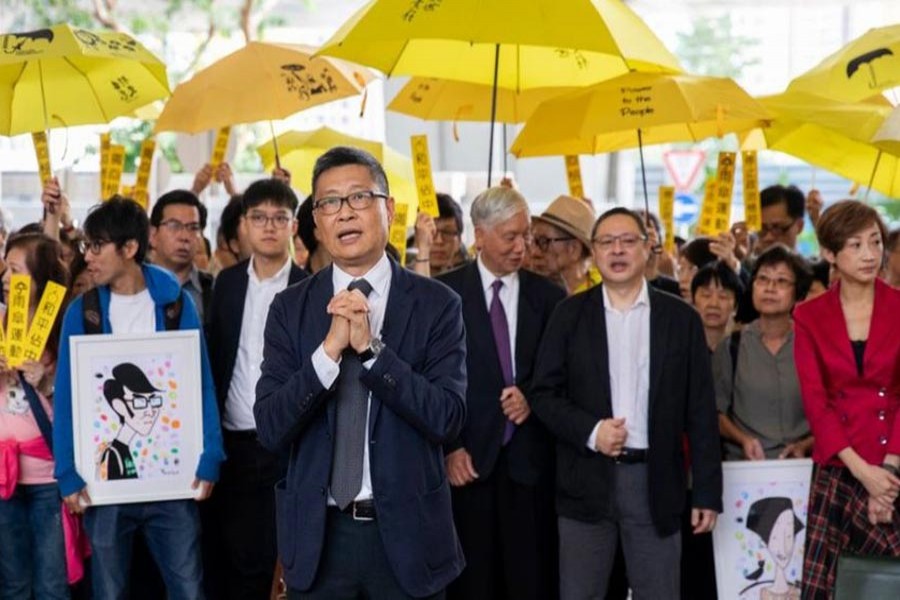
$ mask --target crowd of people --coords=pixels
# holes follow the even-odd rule
[[[597,216],[589,201],[560,195],[538,216],[510,182],[482,191],[470,205],[475,246],[465,247],[463,209],[450,195],[437,194],[439,216],[418,215],[403,267],[387,238],[395,207],[383,166],[363,150],[336,146],[316,162],[310,196],[300,202],[282,168],[238,191],[227,163],[199,171],[192,189],[163,193],[148,212],[129,198],[111,197],[90,210],[80,229],[74,227],[66,194],[55,179],[43,188],[44,219],[8,234],[2,258],[4,303],[9,303],[11,274],[31,276],[31,314],[49,281],[68,286],[67,302],[42,356],[13,369],[0,360],[0,598],[269,598],[280,592],[293,599],[434,598],[498,600],[620,598],[717,598],[711,533],[722,510],[722,460],[813,459],[801,583],[776,576],[762,598],[829,599],[841,553],[900,556],[900,367],[900,231],[889,232],[876,210],[861,202],[841,199],[825,208],[819,194],[777,185],[761,192],[762,229],[750,232],[740,223],[718,236],[678,240],[673,254],[664,250],[665,233],[655,215],[616,207]],[[201,330],[201,373],[202,451],[194,468],[196,499],[93,505],[74,457],[70,338],[87,334],[145,334],[169,330]],[[139,415],[159,409],[143,375],[122,369],[103,390],[125,433],[140,434]],[[128,445],[116,436],[97,461],[108,479],[139,479]],[[214,178],[233,196],[222,212],[213,244],[206,237],[208,210],[198,196]],[[808,215],[815,229],[822,256],[801,257],[796,244]],[[751,511],[747,526],[764,537],[793,534]]]

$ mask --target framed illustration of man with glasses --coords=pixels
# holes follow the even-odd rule
[[[116,334],[75,336],[71,338],[73,393],[73,427],[76,468],[87,483],[93,505],[180,499],[193,497],[196,493],[191,486],[197,461],[202,448],[202,427],[199,335],[197,331],[173,331],[148,334]]]

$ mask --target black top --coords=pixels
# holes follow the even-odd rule
[[[106,480],[132,479],[138,478],[137,472],[130,450],[129,446],[115,438],[106,449],[103,454],[101,461],[106,465],[107,471]]]
[[[866,340],[852,340],[851,343],[855,358],[858,373],[861,378],[863,375],[863,360],[866,343]]]

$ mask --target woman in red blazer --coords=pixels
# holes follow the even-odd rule
[[[816,229],[823,256],[834,266],[841,281],[824,294],[797,307],[794,312],[795,332],[795,358],[806,414],[814,436],[813,459],[815,463],[810,494],[803,579],[803,599],[829,599],[833,593],[837,557],[842,553],[900,556],[900,517],[894,510],[900,490],[900,417],[900,293],[878,279],[884,256],[885,227],[876,211],[863,203],[848,200],[836,203],[823,214]]]

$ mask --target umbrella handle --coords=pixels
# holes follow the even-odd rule
[[[274,123],[270,119],[269,123],[270,125],[270,129],[272,136],[272,140],[275,156],[276,168],[280,170],[281,169],[280,156],[277,139],[274,128]]]

